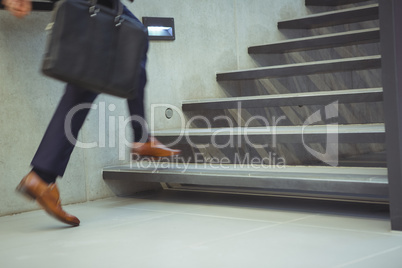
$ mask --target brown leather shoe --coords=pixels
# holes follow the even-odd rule
[[[137,154],[143,156],[164,157],[172,156],[177,155],[181,153],[181,150],[172,149],[167,147],[161,143],[155,138],[154,137],[150,137],[147,143],[141,143],[137,142],[133,144],[132,153]]]
[[[47,213],[64,223],[74,226],[78,226],[80,223],[79,219],[74,216],[67,213],[62,209],[58,189],[56,183],[49,184],[45,183],[35,172],[31,171],[28,175],[25,176],[17,187],[17,191],[36,201],[45,209]]]

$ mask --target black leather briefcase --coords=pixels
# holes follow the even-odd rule
[[[56,3],[52,23],[48,24],[49,33],[42,68],[44,74],[62,81],[74,84],[83,88],[100,93],[105,93],[125,98],[135,98],[138,90],[141,67],[141,59],[146,55],[147,33],[145,27],[139,22],[123,14],[123,6],[119,0],[111,0],[113,7],[99,5],[96,0],[63,0]]]

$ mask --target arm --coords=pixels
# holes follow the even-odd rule
[[[30,13],[32,9],[32,5],[31,0],[3,0],[2,3],[9,12],[13,15],[19,18],[23,18],[24,17]]]

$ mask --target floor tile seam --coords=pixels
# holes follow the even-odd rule
[[[166,217],[169,217],[175,215],[172,213],[166,213],[166,215],[161,215],[148,218],[139,220],[131,221],[127,221],[127,222],[115,225],[112,227],[108,227],[108,230],[119,228],[123,226],[127,226],[127,225],[143,223],[145,222],[154,220],[159,219]]]
[[[124,197],[112,196],[114,197],[109,197],[101,199],[94,200],[83,203],[81,204],[89,204],[107,202],[111,203],[115,203],[128,202],[128,201],[132,202],[136,202],[140,201],[149,200],[149,199],[140,198],[130,197]],[[74,205],[73,203],[72,205]]]
[[[20,249],[29,248],[36,245],[44,243],[45,244],[53,244],[52,241],[54,241],[54,238],[49,238],[49,237],[40,241],[36,240],[31,243],[27,244],[24,240],[24,244],[11,246],[10,245],[9,243],[6,248],[4,248],[0,247],[0,251],[5,250],[9,250]],[[14,239],[15,241],[15,236]],[[74,228],[76,228],[75,226]]]
[[[108,230],[117,229],[115,228],[120,228],[123,226],[137,223],[141,223],[152,220],[168,216],[172,215],[170,214],[168,215],[162,215],[155,217],[141,220],[133,222],[129,222],[122,224],[116,225],[112,227],[107,227]],[[3,249],[15,249],[24,248],[28,247],[28,248],[37,243],[37,240],[35,243],[25,244],[24,244],[20,246],[17,245],[10,248],[9,245],[5,248]],[[94,234],[93,232],[88,232],[84,233],[81,233],[80,237],[85,239],[85,237],[89,237],[94,236],[92,235],[98,236],[98,234]],[[40,241],[40,243],[46,243],[50,242],[54,240],[54,238],[47,238],[45,239]],[[81,228],[79,227],[74,227],[77,228]],[[2,249],[1,246],[0,249]]]
[[[370,255],[353,260],[346,263],[335,266],[332,268],[340,268],[349,266],[363,261],[371,259],[375,257],[383,255],[397,250],[402,248],[402,246],[395,246],[397,247],[390,248]]]
[[[322,226],[318,226],[309,224],[297,223],[297,221],[299,221],[312,217],[320,216],[322,214],[318,213],[317,214],[311,215],[297,219],[287,222],[288,223],[295,225],[310,227],[327,229],[336,230],[341,230],[345,231],[358,232],[374,234],[385,235],[390,236],[394,236],[394,235],[402,238],[402,232],[397,234],[392,233],[390,232],[384,233],[380,232],[376,232],[360,230],[351,229],[343,228],[328,227]]]
[[[213,242],[218,241],[225,240],[240,236],[254,232],[259,231],[266,229],[268,229],[279,226],[288,224],[289,223],[302,219],[310,218],[311,217],[316,215],[308,215],[308,216],[283,222],[274,222],[274,223],[269,225],[256,228],[250,230],[244,231],[230,235],[228,235],[218,239],[214,239],[207,241],[195,244],[192,246],[198,246]]]
[[[175,214],[184,214],[187,212],[176,211],[166,210],[150,209],[140,208],[128,207],[124,207],[126,208],[122,208],[120,209],[131,210],[136,210],[140,211],[155,212],[168,213]]]
[[[174,214],[174,212],[158,211],[154,211],[152,212],[157,212],[165,215],[160,215],[156,217],[162,217],[169,216],[173,214]],[[143,220],[157,218],[154,216],[151,216],[147,217],[143,219],[141,219],[141,221]],[[86,222],[81,222],[81,225],[75,228],[79,228],[83,226],[84,225],[86,225]],[[45,214],[44,216],[43,214],[43,217],[49,216]],[[10,222],[7,224],[12,224],[12,222]],[[8,232],[6,235],[10,235]],[[40,210],[37,212],[41,212],[41,210]],[[115,209],[119,209],[121,208],[117,208]],[[0,232],[0,236],[1,238],[1,234]],[[52,219],[51,216],[50,219]],[[40,215],[41,216],[42,218],[42,215]],[[68,227],[67,224],[66,226]],[[129,219],[128,217],[127,219]]]
[[[185,249],[193,247],[201,246],[205,244],[212,243],[218,241],[225,240],[244,235],[254,232],[259,231],[266,229],[284,224],[284,223],[280,222],[281,223],[275,222],[269,222],[267,223],[272,223],[274,224],[266,225],[249,230],[238,232],[234,234],[228,235],[218,238],[192,244],[173,249],[168,252],[174,253],[175,252],[180,252]],[[145,259],[146,259],[152,256],[154,256],[154,254],[150,255],[146,255],[141,258],[138,260]],[[292,220],[285,222],[285,223],[290,222],[294,221]]]
[[[145,222],[161,218],[168,216],[170,216],[173,214],[169,214],[165,215],[161,215],[150,218],[134,221],[127,222],[123,224],[114,225],[113,227],[107,227],[108,230],[119,228],[123,227],[122,226]],[[30,245],[25,244],[20,246],[17,245],[12,247],[13,248],[20,248],[29,247],[33,245],[33,243],[28,244]],[[91,232],[81,233],[81,237],[88,237],[93,236],[93,233]],[[47,238],[45,239],[40,241],[41,243],[44,242],[44,243],[48,242],[53,241],[53,238]],[[8,244],[7,248],[3,248],[5,249],[10,249],[9,245]],[[80,226],[76,227],[74,228],[80,228]],[[3,247],[0,247],[1,250],[2,248]]]
[[[268,226],[264,226],[241,232],[235,234],[229,235],[219,238],[201,242],[189,245],[184,247],[173,249],[169,252],[173,253],[176,252],[180,252],[184,249],[188,248],[197,247],[211,243],[212,243],[233,238],[241,236],[246,235],[253,232],[257,232],[262,230],[271,228],[275,227],[289,223],[293,222],[296,220],[292,220],[285,223],[277,223],[273,225]],[[371,255],[371,257],[373,257],[400,249],[402,246],[398,246],[381,252],[380,253]],[[345,266],[337,266],[335,267],[331,267],[334,268],[340,268]],[[147,256],[144,256],[144,258],[151,256],[151,255]],[[306,217],[310,217],[312,216],[308,216]],[[361,261],[361,259],[358,260]]]
[[[223,219],[238,220],[254,222],[274,223],[281,223],[283,222],[272,221],[255,219],[251,219],[235,217],[231,217],[214,215],[202,214],[191,212],[181,212],[175,211],[177,212],[171,211],[164,211],[170,213],[174,215],[184,215],[195,216],[206,217]],[[159,210],[142,209],[136,208],[135,208],[130,208],[130,210],[148,211],[153,212],[163,212]]]
[[[74,207],[78,208],[85,207],[83,208],[92,207],[101,207],[104,205],[110,205],[110,204],[114,205],[120,203],[125,202],[129,200],[135,202],[133,201],[139,200],[141,201],[142,199],[129,198],[119,197],[108,197],[106,198],[105,198],[78,203],[68,204],[62,204],[65,209],[69,208],[69,207],[73,208]],[[101,203],[107,203],[102,205]]]
[[[67,211],[70,210],[82,210],[86,209],[99,208],[103,209],[108,208],[120,208],[124,207],[122,205],[110,204],[91,204],[92,205],[73,206],[75,205],[67,206],[63,206],[63,209]],[[109,206],[112,205],[114,206]]]
[[[296,220],[292,220],[283,222],[277,222],[261,220],[250,220],[241,218],[223,217],[217,216],[201,215],[203,214],[176,213],[162,212],[163,213],[166,215],[160,215],[142,219],[132,221],[128,220],[127,222],[115,225],[112,226],[114,227],[108,227],[109,231],[111,229],[122,228],[120,227],[130,225],[132,224],[136,224],[163,218],[178,215],[192,215],[196,216],[207,217],[223,219],[246,220],[246,221],[257,222],[266,223],[270,225],[266,227],[272,227],[277,226],[283,224],[294,222]],[[148,211],[150,210],[139,209],[136,209],[134,210]],[[154,211],[156,212],[160,212],[162,211]],[[88,234],[89,237],[92,234]],[[308,217],[304,217],[302,218],[306,218]],[[75,228],[79,228],[81,227],[77,227]]]
[[[115,209],[124,209],[128,210],[135,209],[139,209],[131,206],[135,206],[139,204],[134,202],[130,204],[121,204],[120,206],[115,203],[113,204],[114,206],[112,207],[108,207],[106,208]],[[86,206],[85,205],[80,207],[77,206],[77,209],[81,209],[81,208],[85,209],[92,208],[96,208],[105,209],[105,206],[108,206],[108,204],[104,205],[100,205]],[[69,206],[62,206],[66,209]],[[115,206],[116,204],[118,206]],[[144,200],[139,200],[142,201]],[[73,206],[75,205],[70,205]],[[142,202],[141,204],[143,204]],[[157,211],[156,209],[155,211]]]
[[[262,230],[271,228],[277,226],[282,225],[282,223],[278,223],[271,225],[267,226],[263,226],[249,230],[240,232],[234,234],[228,235],[218,238],[212,239],[205,241],[192,244],[188,246],[189,248],[200,247],[200,246],[216,242],[230,239],[242,236],[249,234],[253,232],[261,231]]]
[[[135,223],[148,221],[165,217],[173,215],[172,213],[163,213],[166,215],[161,215],[145,217],[141,219],[132,219],[128,218],[124,219],[125,221],[125,223],[118,224],[117,226],[125,225],[126,224],[131,223]],[[110,221],[106,221],[109,222],[111,223],[109,224],[114,224]],[[113,228],[115,225],[112,227],[107,227],[109,228]]]
[[[308,215],[298,218],[294,219],[284,222],[283,223],[283,224],[287,224],[292,223],[303,220],[310,218],[312,218],[317,216],[320,215],[315,213],[313,214]]]
[[[132,210],[139,210],[155,212],[166,212],[167,210],[149,209],[145,208],[131,207],[122,207],[123,209]],[[186,210],[188,209],[186,209],[182,211],[172,211],[168,210],[169,213],[182,213],[188,211],[194,211],[201,210],[205,208],[204,206],[200,207],[198,204],[198,207],[196,207]],[[171,205],[177,205],[175,204],[182,205],[182,203],[181,203],[176,203]],[[165,202],[164,204],[166,204]]]
[[[241,220],[255,222],[277,223],[289,223],[291,222],[303,220],[312,217],[318,216],[320,214],[316,213],[315,213],[311,215],[305,216],[298,218],[286,221],[274,221],[255,219],[251,219],[235,217],[231,217],[212,215],[195,213],[193,212],[179,211],[166,211],[170,213],[174,214],[187,215],[206,217],[219,218],[226,219]],[[125,209],[136,210],[145,211],[156,212],[163,212],[158,210],[154,210],[139,208],[127,208]],[[196,208],[191,211],[195,211],[203,209],[204,208]]]
[[[257,219],[253,219],[237,217],[221,216],[217,215],[213,215],[194,213],[182,213],[182,215],[186,215],[203,217],[219,219],[234,220],[241,221],[254,222],[258,222],[272,224],[280,223],[281,222],[265,220]]]
[[[262,227],[255,228],[251,230],[243,231],[235,234],[224,236],[223,237],[195,243],[183,246],[177,248],[173,248],[164,253],[169,253],[173,254],[173,253],[177,252],[181,253],[184,250],[190,248],[202,246],[202,245],[232,238],[238,236],[247,234],[256,231],[262,230],[271,227],[269,226],[260,226]],[[150,257],[154,257],[154,254],[147,254],[149,255],[143,256],[144,257],[138,259],[138,261],[141,260],[146,259]]]
[[[385,236],[398,237],[402,238],[402,234],[395,234],[391,233],[388,229],[387,232],[369,231],[362,230],[356,229],[340,228],[334,227],[330,227],[314,225],[309,224],[297,223],[291,223],[292,225],[299,226],[307,227],[324,229],[331,230],[343,231],[354,232],[370,234],[382,235]]]

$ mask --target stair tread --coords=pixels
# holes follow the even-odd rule
[[[305,3],[306,6],[337,6],[351,4],[368,1],[369,0],[306,0]]]
[[[359,22],[378,19],[379,13],[379,4],[373,4],[369,5],[345,9],[327,12],[310,15],[299,18],[289,20],[285,20],[278,22],[278,29],[308,29],[321,27],[325,27],[343,24]]]
[[[149,172],[154,171],[157,167],[157,173],[163,173],[182,172],[184,169],[187,174],[193,173],[198,174],[216,174],[224,176],[231,176],[244,177],[245,174],[258,177],[288,179],[293,178],[296,174],[298,179],[309,179],[320,180],[325,176],[325,180],[333,180],[348,181],[352,180],[370,183],[386,183],[383,178],[387,176],[387,169],[382,167],[342,167],[320,166],[285,166],[281,168],[275,168],[269,165],[251,165],[229,164],[197,163],[176,163],[172,165],[164,167],[159,167],[157,161],[144,160],[143,162],[134,162],[130,164],[106,167],[102,170],[112,172]],[[145,165],[149,168],[144,168]]]
[[[387,168],[357,167],[287,166],[280,167],[265,165],[252,165],[252,168],[241,163],[236,164],[186,163],[173,163],[169,165],[161,165],[157,161],[147,162],[140,161],[126,165],[106,167],[103,170],[103,179],[108,180],[128,180],[136,182],[146,182],[171,183],[215,187],[237,187],[249,189],[267,189],[271,191],[294,193],[310,193],[341,196],[365,199],[386,201],[388,197],[388,189]]]
[[[251,54],[262,54],[277,53],[292,52],[296,51],[317,49],[348,45],[357,44],[361,44],[371,42],[378,42],[380,38],[380,28],[371,28],[362,30],[350,31],[339,33],[322,35],[318,36],[313,36],[293,39],[262,45],[249,47],[248,51],[250,55]]]
[[[381,68],[381,55],[375,55],[373,56],[357,57],[340,59],[319,61],[303,63],[298,63],[255,68],[224,72],[217,73],[217,81],[241,80],[245,80],[280,77],[289,76],[306,75],[322,73],[342,71],[360,70],[364,69]]]
[[[325,104],[333,98],[339,98],[339,103],[361,102],[374,101],[382,101],[382,88],[366,88],[364,89],[357,89],[339,90],[327,91],[309,92],[297,93],[279,94],[254,96],[238,97],[224,98],[204,99],[183,101],[182,106],[183,111],[206,109],[234,109],[239,108],[239,102],[241,102],[241,108],[269,107],[288,106],[302,105]]]
[[[385,133],[385,128],[383,123],[377,123],[373,124],[359,124],[337,125],[309,125],[308,127],[300,126],[275,126],[275,135],[300,135],[301,133],[306,134],[326,134],[330,133],[349,134],[360,134],[364,133],[368,134],[381,133],[379,134]],[[267,135],[273,127],[268,126],[266,127],[250,127],[246,128],[242,127],[230,128],[201,128],[179,129],[153,131],[153,135],[158,136],[179,136],[181,133],[185,135],[198,136],[223,135]]]

